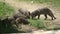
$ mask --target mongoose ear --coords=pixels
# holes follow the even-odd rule
[[[20,9],[17,10],[20,12]]]
[[[18,9],[19,12],[22,8],[19,8],[21,9]]]

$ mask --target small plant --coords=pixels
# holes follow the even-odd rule
[[[31,25],[38,28],[39,29],[45,28],[44,21],[37,19],[39,20],[35,20],[29,19]]]
[[[11,16],[12,15],[14,11],[13,7],[12,7],[8,4],[4,2],[0,2],[0,17],[4,18],[5,16],[6,15]]]

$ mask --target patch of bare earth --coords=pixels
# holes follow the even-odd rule
[[[47,7],[50,8],[56,17],[58,19],[51,21],[52,20],[48,20],[51,18],[48,16],[50,18],[47,20],[45,21],[49,22],[48,21],[52,22],[54,24],[51,26],[58,26],[59,28],[60,24],[60,14],[58,10],[54,8],[50,5],[46,3],[41,4],[37,4],[29,3],[23,1],[21,2],[17,2],[13,0],[5,0],[5,2],[9,4],[15,8],[16,8],[16,12],[19,12],[17,11],[19,8],[23,8],[29,10],[31,12],[39,8]],[[50,34],[52,34],[54,33],[55,34],[57,34],[58,31],[55,33],[54,32],[56,31],[50,31],[52,32],[48,31],[44,31],[36,30],[38,31],[33,31],[33,34],[49,34],[49,33],[46,32],[50,32]],[[43,20],[44,16],[43,18],[42,14],[40,18],[42,18]],[[60,33],[60,30],[59,33],[58,34]],[[28,26],[27,25],[27,27],[28,27]]]

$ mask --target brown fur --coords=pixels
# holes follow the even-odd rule
[[[26,16],[28,18],[30,18],[30,12],[27,10],[23,10],[25,9],[20,8],[18,11],[22,14]]]
[[[13,17],[15,19],[19,18],[20,17],[28,18],[26,16],[20,13],[16,13],[18,14],[14,14]]]
[[[18,28],[18,24],[26,24],[24,25],[29,24],[28,20],[22,17],[20,17],[16,19],[16,25]]]
[[[27,18],[30,18],[30,12],[26,11],[28,10],[19,9],[19,11],[18,9],[19,13],[13,15],[14,20],[12,20],[13,24],[15,21],[16,26],[18,27],[19,22],[21,24],[28,24]]]
[[[41,8],[43,9],[38,9],[31,13],[32,19],[37,16],[38,16],[38,20],[40,16],[42,13],[45,17],[45,21],[47,19],[47,15],[48,15],[53,19],[51,20],[55,19],[57,18],[53,15],[53,14],[51,10],[47,8]]]

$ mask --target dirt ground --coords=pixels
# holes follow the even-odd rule
[[[60,25],[60,14],[58,10],[54,8],[50,5],[46,3],[42,4],[33,4],[31,1],[30,3],[26,2],[22,1],[24,2],[17,2],[13,0],[5,0],[6,3],[8,3],[15,8],[16,8],[16,13],[18,9],[21,8],[29,10],[31,12],[39,8],[47,7],[50,8],[56,17],[57,19],[50,22],[54,22],[52,23],[56,24],[56,27],[59,23]],[[59,29],[58,31],[42,31],[44,30],[40,31],[42,30],[36,30],[38,31],[33,31],[33,34],[59,34],[60,33]],[[42,15],[41,18],[44,18]],[[49,16],[49,18],[50,18],[50,17]]]

